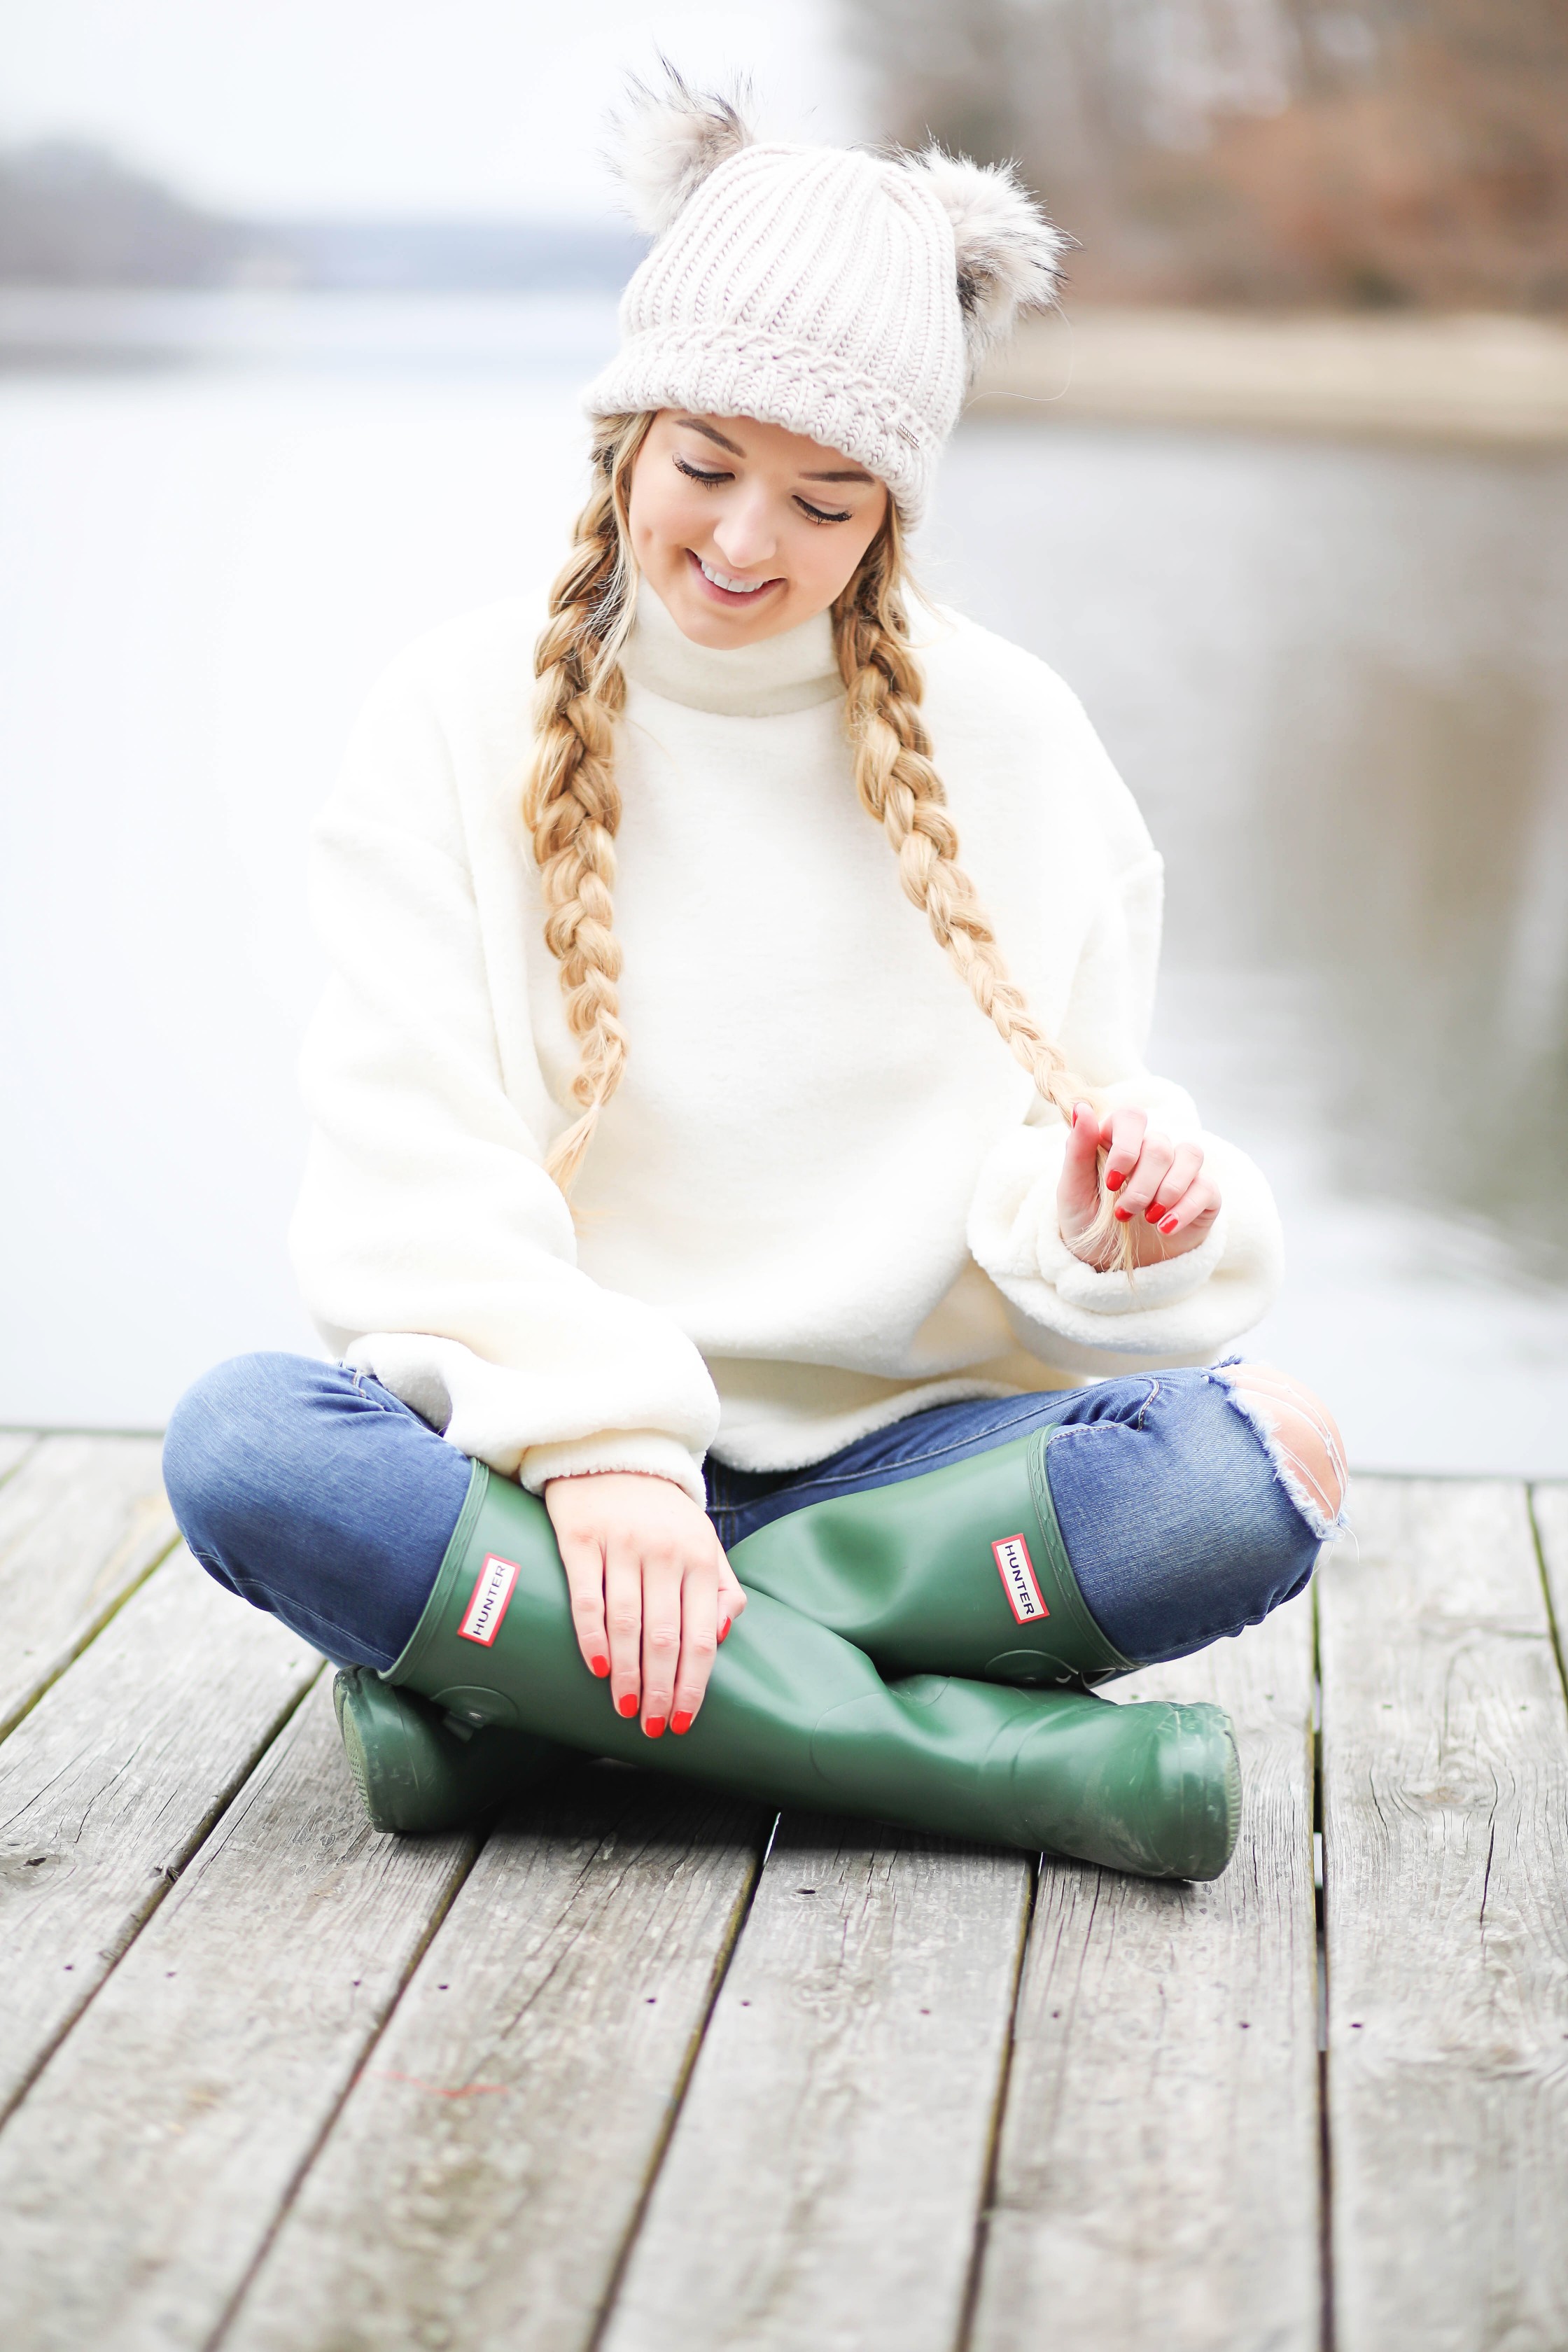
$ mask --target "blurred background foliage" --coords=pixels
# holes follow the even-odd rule
[[[911,144],[928,135],[987,162],[1011,156],[1083,247],[1070,265],[1073,290],[1089,299],[1281,306],[1568,310],[1568,8],[1562,0],[1371,0],[1354,8],[1318,0],[845,0],[853,40],[872,78],[881,129]]]

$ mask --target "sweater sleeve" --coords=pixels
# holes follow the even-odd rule
[[[290,1244],[307,1304],[330,1347],[428,1418],[457,1447],[537,1491],[552,1476],[616,1468],[658,1473],[703,1500],[700,1462],[718,1423],[718,1400],[699,1350],[673,1320],[640,1301],[596,1285],[579,1270],[570,1211],[542,1166],[547,1140],[538,1111],[526,1119],[505,1085],[490,1009],[480,930],[447,747],[432,707],[405,674],[394,673],[374,695],[314,839],[311,898],[333,969],[304,1050],[301,1078],[314,1129]]]
[[[1267,1182],[1247,1154],[1203,1129],[1195,1106],[1184,1089],[1150,1073],[1142,1062],[1159,953],[1161,863],[1152,853],[1131,867],[1103,902],[1079,955],[1059,1034],[1063,1050],[1106,1108],[1135,1104],[1176,1139],[1196,1139],[1222,1193],[1222,1209],[1202,1245],[1182,1256],[1127,1273],[1098,1273],[1072,1254],[1060,1234],[1055,1200],[1066,1150],[1067,1127],[1054,1107],[1037,1102],[1029,1120],[994,1144],[981,1170],[968,1223],[970,1251],[1006,1300],[1016,1332],[1027,1349],[1055,1368],[1093,1376],[1142,1361],[1204,1360],[1261,1319],[1282,1278],[1283,1255],[1279,1218]]]

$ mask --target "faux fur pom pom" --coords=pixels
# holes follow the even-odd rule
[[[952,224],[955,237],[958,288],[971,370],[993,347],[1008,337],[1020,313],[1051,308],[1058,294],[1061,257],[1073,241],[1052,225],[1019,182],[1012,165],[983,166],[933,146],[906,160],[923,173]]]
[[[720,93],[696,93],[675,68],[664,60],[664,80],[656,88],[633,79],[625,111],[612,120],[611,164],[626,187],[628,209],[636,226],[647,235],[658,236],[671,225],[690,195],[716,167],[752,142],[752,134],[734,100]]]

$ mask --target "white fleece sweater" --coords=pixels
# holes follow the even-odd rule
[[[1092,1273],[1061,1244],[1053,1203],[1066,1130],[984,1019],[902,892],[892,851],[858,803],[826,616],[755,647],[720,654],[691,645],[644,583],[616,756],[625,805],[615,899],[629,1062],[578,1181],[577,1227],[542,1161],[567,1119],[575,1058],[518,804],[528,764],[536,607],[509,602],[453,623],[413,646],[375,688],[317,834],[313,896],[335,971],[306,1045],[303,1080],[316,1128],[292,1241],[305,1296],[329,1345],[444,1428],[451,1443],[534,1488],[559,1474],[620,1467],[668,1474],[700,1500],[704,1452],[745,1469],[794,1468],[930,1402],[1057,1387],[1121,1370],[1205,1360],[1260,1318],[1280,1275],[1279,1224],[1266,1184],[1241,1152],[1204,1137],[1226,1206],[1200,1250],[1133,1277]],[[1069,690],[1034,656],[945,613],[921,631],[927,718],[969,869],[1016,980],[1076,1068],[1110,1100],[1142,1102],[1167,1129],[1199,1132],[1192,1102],[1142,1066],[1158,949],[1162,870],[1138,812]]]

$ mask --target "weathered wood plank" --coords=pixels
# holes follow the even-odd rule
[[[763,1824],[752,1811],[611,1768],[588,1768],[553,1790],[528,1799],[489,1840],[353,2094],[225,2340],[225,2352],[374,2352],[453,2346],[468,2352],[577,2352],[589,2342],[754,1875]]]
[[[177,1538],[160,1475],[161,1444],[155,1437],[46,1436],[32,1448],[0,1489],[0,1738],[4,1737]]]
[[[1473,2352],[1568,2343],[1568,1727],[1522,1487],[1508,1484],[1362,1481],[1352,1499],[1361,1553],[1330,1561],[1321,1593],[1325,1889],[1329,1967],[1329,2101],[1338,2352]]]
[[[604,2339],[605,2352],[692,2352],[739,2344],[752,2351],[949,2352],[962,2323],[1030,1893],[1031,1867],[1020,1855],[807,1817],[784,1817],[723,1989]]]
[[[471,1839],[397,1840],[371,1832],[343,1763],[325,1677],[262,1760],[191,1866],[0,2136],[0,2255],[8,2352],[176,2352],[205,2345],[219,2324],[473,1854]]]
[[[1306,2352],[1319,2343],[1319,2133],[1311,1764],[1312,1629],[1309,1594],[1234,1642],[1119,1684],[1117,1696],[1217,1700],[1236,1718],[1247,1792],[1241,1843],[1227,1873],[1208,1885],[1158,1885],[1070,1864],[1044,1865],[1029,1939],[971,2343],[976,2352],[1023,2352],[1048,2340],[1055,2352]]]
[[[183,1549],[164,1564],[0,1748],[0,2116],[96,1990],[320,1668],[315,1654],[280,1625],[222,1592]]]
[[[35,1432],[4,1431],[0,1433],[0,1482],[9,1477],[33,1450],[38,1442]]]

